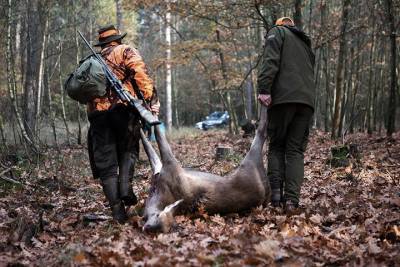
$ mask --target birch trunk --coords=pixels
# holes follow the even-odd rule
[[[16,84],[13,64],[12,57],[12,38],[11,34],[12,22],[12,0],[8,0],[7,13],[7,45],[6,54],[7,82],[8,90],[13,110],[16,117],[19,128],[22,136],[24,140],[28,145],[29,148],[36,152],[38,151],[37,147],[30,137],[27,132],[17,105],[16,98]]]
[[[46,72],[44,76],[45,85],[44,87],[46,90],[48,106],[48,110],[50,118],[50,122],[53,134],[54,143],[57,148],[58,148],[58,143],[57,139],[55,115],[53,108],[53,104],[51,92],[50,87],[50,82],[51,76],[49,76],[50,71],[50,67],[49,66],[46,68]],[[56,64],[60,63],[57,60]]]
[[[171,57],[171,25],[170,27],[171,19],[171,14],[169,8],[169,4],[168,6],[168,10],[166,16],[166,20],[165,35],[167,48],[166,53],[167,57],[166,62],[166,113],[166,127],[169,131],[172,127],[172,78]]]
[[[62,73],[62,69],[61,67],[62,63],[61,59],[62,51],[62,41],[60,36],[59,53],[59,63],[58,67],[59,87],[60,89],[61,103],[62,119],[66,130],[66,134],[67,144],[69,145],[71,144],[70,139],[70,135],[71,137],[69,126],[67,121],[65,105],[65,93],[63,85]]]
[[[116,17],[117,23],[116,23],[118,28],[122,33],[123,29],[123,21],[122,4],[122,0],[115,0],[116,12]]]
[[[45,22],[42,41],[40,54],[39,69],[37,87],[36,96],[35,121],[36,119],[34,132],[38,139],[39,140],[40,135],[39,131],[40,117],[43,91],[44,79],[43,80],[45,65],[45,55],[47,39],[48,19],[46,16]]]
[[[373,99],[372,84],[373,72],[376,71],[374,62],[375,46],[375,21],[373,18],[372,22],[373,28],[372,33],[373,31],[372,38],[372,42],[370,50],[369,59],[369,70],[368,89],[368,93],[367,114],[367,132],[368,134],[372,134],[372,116],[373,109],[372,111],[373,106],[372,101],[373,103],[372,97]]]

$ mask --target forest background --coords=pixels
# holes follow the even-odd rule
[[[397,266],[400,261],[400,156],[399,72],[400,0],[172,0],[168,1],[154,0],[0,0],[0,67],[0,133],[0,266],[174,266],[281,266]],[[170,234],[149,235],[143,232],[143,208],[153,179],[146,157],[141,151],[132,187],[140,203],[129,210],[130,218],[126,225],[112,223],[107,203],[98,180],[93,179],[86,149],[86,133],[88,126],[86,108],[64,95],[63,82],[89,52],[77,34],[79,29],[91,43],[96,43],[98,27],[113,23],[129,35],[123,41],[138,49],[146,62],[161,99],[161,117],[167,126],[170,143],[176,157],[183,166],[224,176],[238,166],[250,147],[252,137],[242,138],[238,133],[243,122],[257,119],[257,74],[266,34],[280,16],[292,16],[298,26],[311,36],[316,57],[315,76],[317,87],[313,128],[305,158],[305,175],[300,204],[301,215],[287,216],[280,209],[264,205],[239,214],[209,215],[200,210],[196,213],[176,216],[176,224]],[[232,119],[228,129],[204,132],[194,129],[194,124],[212,112],[227,110]],[[216,148],[227,148],[231,152],[226,158],[216,159]]]
[[[239,0],[164,1],[150,0],[53,1],[47,0],[1,0],[0,29],[4,33],[0,43],[0,63],[3,67],[0,71],[0,136],[3,146],[23,144],[34,149],[51,144],[82,143],[88,126],[85,107],[65,96],[62,83],[76,67],[80,59],[89,53],[75,31],[80,29],[91,42],[96,42],[98,28],[108,24],[117,24],[121,31],[129,33],[124,42],[138,48],[149,68],[162,102],[161,117],[168,127],[192,126],[211,112],[227,110],[231,116],[230,133],[237,133],[243,121],[257,119],[257,69],[263,49],[264,36],[280,16],[292,16],[297,26],[310,35],[316,56],[315,77],[317,88],[316,107],[313,126],[330,133],[333,139],[357,131],[372,133],[376,131],[391,135],[399,124],[397,103],[400,103],[398,65],[400,58],[399,47],[400,0]]]

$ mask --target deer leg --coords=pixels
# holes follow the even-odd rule
[[[149,159],[153,174],[154,175],[160,173],[162,167],[162,163],[160,159],[155,150],[151,144],[148,140],[142,129],[140,129],[140,133],[143,146],[147,155]]]

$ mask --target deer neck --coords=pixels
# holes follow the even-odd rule
[[[179,166],[180,168],[180,165],[176,159],[172,152],[172,150],[166,138],[165,134],[161,132],[160,127],[161,126],[157,125],[155,127],[155,135],[157,143],[159,148],[161,159],[162,162],[164,166],[167,165]]]
[[[259,124],[256,131],[255,137],[252,142],[250,149],[245,158],[244,161],[249,161],[258,162],[262,164],[262,153],[264,144],[267,138],[267,109],[268,108],[263,105],[261,107]]]

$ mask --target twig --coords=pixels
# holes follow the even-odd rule
[[[0,173],[0,179],[2,179],[9,182],[17,184],[21,184],[22,183],[11,178],[3,176],[6,173],[11,171],[14,167],[15,166],[11,167],[10,167]]]
[[[21,184],[21,182],[14,180],[14,179],[3,176],[0,176],[0,179],[2,179],[9,182],[17,184]]]
[[[261,9],[260,11],[260,6],[258,2],[256,1],[255,0],[254,6],[258,15],[260,16],[263,22],[265,30],[266,29],[270,28],[269,27],[268,21],[266,19],[263,15]]]
[[[345,230],[348,230],[353,228],[353,226],[347,226],[345,227],[340,227],[334,230],[327,235],[328,239],[329,238],[334,235]]]
[[[392,158],[392,155],[389,149],[390,148],[386,148],[387,152],[388,152],[389,158]]]
[[[11,167],[10,167],[0,173],[0,177],[1,176],[6,173],[10,171],[15,167],[13,166]]]

